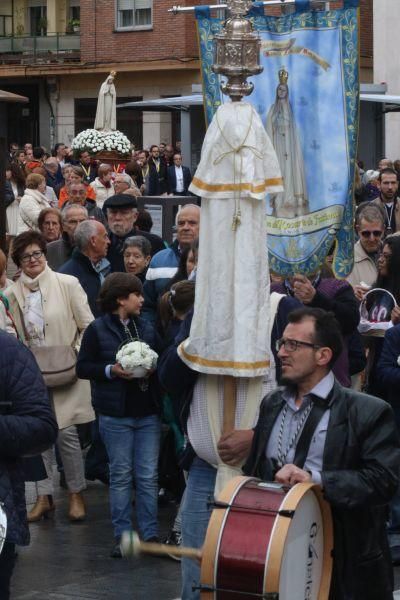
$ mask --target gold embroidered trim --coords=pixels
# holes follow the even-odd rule
[[[282,178],[276,178],[266,179],[263,184],[256,186],[250,183],[226,184],[208,184],[199,179],[194,176],[192,183],[198,187],[198,188],[213,192],[224,191],[234,191],[249,190],[256,193],[266,191],[267,186],[277,186],[283,184]]]
[[[185,358],[189,361],[203,366],[214,367],[228,368],[247,369],[253,369],[269,367],[270,365],[270,360],[262,361],[258,361],[253,363],[247,362],[222,361],[207,359],[188,354],[183,347],[183,342],[179,347],[180,351]]]

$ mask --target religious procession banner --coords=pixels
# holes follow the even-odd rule
[[[295,5],[295,12],[284,16],[265,16],[262,3],[255,3],[250,13],[253,24],[261,39],[263,73],[253,78],[254,91],[246,100],[255,107],[276,151],[284,184],[284,192],[269,193],[266,198],[266,221],[270,271],[284,275],[316,272],[336,239],[333,268],[337,277],[346,277],[353,266],[353,189],[357,139],[359,102],[358,57],[358,0],[344,0],[343,9],[326,11],[310,10],[309,2],[299,0]],[[212,72],[213,54],[213,36],[221,30],[223,19],[211,18],[209,8],[204,6],[196,9],[204,88],[206,119],[209,124],[219,105],[230,101],[220,92],[220,77]]]

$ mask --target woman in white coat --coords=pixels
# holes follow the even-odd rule
[[[11,257],[22,272],[19,280],[6,290],[5,294],[9,301],[19,335],[29,347],[48,346],[70,346],[78,352],[83,331],[93,319],[88,303],[86,294],[76,278],[68,275],[53,272],[47,265],[46,256],[46,242],[42,235],[35,231],[26,231],[15,238]],[[54,388],[49,391],[59,428],[58,447],[63,464],[69,495],[69,517],[71,521],[81,520],[85,518],[85,508],[82,491],[86,486],[83,460],[76,425],[94,421],[89,382],[80,379],[71,384]],[[38,483],[38,497],[35,505],[28,515],[28,521],[33,522],[50,515],[54,512],[52,473],[54,454],[49,450],[41,454],[49,477]]]
[[[26,188],[20,202],[19,208],[18,229],[18,234],[30,229],[38,230],[38,218],[41,211],[46,208],[50,208],[50,203],[45,195],[46,189],[46,181],[44,176],[36,173],[30,173],[26,180]]]

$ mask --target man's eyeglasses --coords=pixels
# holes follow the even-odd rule
[[[21,256],[21,263],[27,263],[31,261],[32,259],[36,260],[40,259],[43,255],[43,252],[41,251],[34,251],[33,253],[29,254],[25,254]]]
[[[321,347],[319,345],[308,342],[290,339],[281,338],[276,341],[276,350],[279,351],[283,346],[286,352],[295,352],[301,346],[317,349]]]
[[[383,231],[379,230],[370,231],[364,230],[359,232],[362,237],[368,239],[366,238],[370,238],[372,236],[376,238],[379,238],[383,236]]]

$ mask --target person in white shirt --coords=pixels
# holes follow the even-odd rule
[[[191,182],[192,178],[190,170],[187,166],[182,166],[182,155],[176,152],[173,156],[173,166],[168,167],[167,173],[168,191],[170,195],[186,196],[189,195],[188,188]]]

